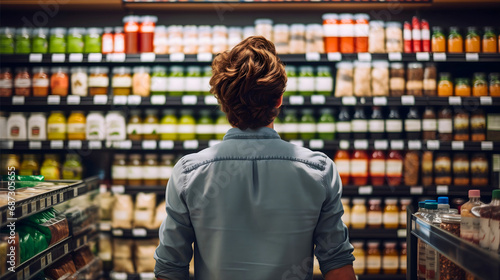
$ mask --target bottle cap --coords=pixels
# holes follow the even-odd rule
[[[419,202],[418,203],[418,207],[420,208],[424,208],[425,206],[425,201],[421,201]]]
[[[447,197],[438,197],[438,204],[449,204],[449,198]]]
[[[426,202],[425,204],[425,208],[428,209],[433,210],[438,209],[438,203],[436,202]],[[500,196],[500,193],[499,194]]]
[[[471,197],[480,197],[480,190],[474,189],[470,190],[469,189],[468,195],[469,199]]]

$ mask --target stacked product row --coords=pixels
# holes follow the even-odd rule
[[[112,238],[108,235],[102,234],[99,243],[99,257],[106,262],[112,262],[112,272],[132,274],[137,273],[153,273],[154,271],[155,261],[153,257],[156,249],[159,245],[159,239],[136,239]]]
[[[351,208],[351,199],[347,198],[342,198],[342,203],[344,210],[344,214],[341,218],[345,225],[353,229],[363,229],[367,228],[374,229],[382,228],[389,229],[406,228],[407,220],[407,208],[412,202],[411,198],[403,198],[399,199],[399,206],[397,198],[384,198],[384,207],[382,207],[382,198],[370,198],[368,201],[368,208],[366,205],[366,199],[364,198],[357,197],[352,199],[352,206]]]
[[[377,240],[369,240],[365,242],[353,240],[351,242],[354,248],[353,254],[355,258],[353,265],[354,271],[356,275],[371,274],[382,274],[386,275],[397,274],[406,274],[406,267],[407,257],[406,242],[404,241],[396,242],[398,241],[386,241],[382,242]]]
[[[113,185],[136,186],[158,186],[165,187],[167,184],[171,176],[173,167],[177,160],[170,154],[164,154],[160,157],[156,154],[145,154],[144,157],[140,154],[131,154],[127,156],[124,154],[115,154],[113,162],[111,166],[111,180]]]
[[[2,154],[1,161],[2,170],[1,173],[5,175],[9,169],[6,167],[15,167],[16,175],[29,176],[42,175],[47,180],[82,180],[83,168],[80,156],[78,154],[68,153],[65,158],[64,162],[61,164],[60,156],[55,154],[47,154],[43,155],[27,154],[20,155],[12,154]]]

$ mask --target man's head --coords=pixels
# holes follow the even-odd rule
[[[212,64],[213,75],[210,81],[211,91],[219,101],[222,111],[226,113],[230,124],[241,129],[254,129],[269,125],[279,113],[283,93],[285,89],[287,80],[285,69],[277,55],[274,44],[261,36],[253,36],[244,40],[232,49],[216,56]]]

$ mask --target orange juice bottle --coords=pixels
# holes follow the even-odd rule
[[[431,46],[432,52],[446,52],[446,37],[443,32],[442,28],[438,26],[436,26],[432,28],[433,32],[431,42]]]
[[[438,93],[437,91],[438,96],[452,96],[453,94],[453,83],[451,80],[451,74],[446,72],[442,72],[441,74],[440,72],[440,79],[438,85]]]
[[[458,96],[471,96],[471,91],[470,82],[468,78],[457,78],[455,81],[455,95]]]
[[[467,33],[465,43],[465,51],[468,53],[478,53],[480,52],[481,40],[476,28],[477,27],[468,27],[467,29]]]
[[[489,79],[490,77],[489,88],[490,96],[493,96],[500,97],[500,73],[491,73]]]
[[[472,94],[474,96],[487,96],[488,94],[488,84],[486,80],[486,74],[484,73],[474,73],[473,83]]]
[[[457,27],[450,27],[450,33],[448,37],[448,52],[451,53],[462,53],[463,51],[463,39],[460,33],[459,32],[459,28]]]
[[[484,33],[482,41],[482,48],[484,53],[496,53],[498,49],[497,48],[497,40],[493,27],[485,27],[484,29]]]

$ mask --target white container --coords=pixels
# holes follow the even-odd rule
[[[88,94],[88,80],[87,67],[74,67],[72,68],[71,69],[71,94],[74,95],[83,96],[87,96]]]
[[[106,140],[125,140],[126,138],[126,124],[125,117],[118,111],[112,111],[107,114],[105,119],[106,127]]]
[[[7,139],[7,117],[6,117],[4,112],[0,112],[0,139]]]
[[[27,138],[27,133],[26,118],[23,113],[19,112],[12,112],[7,121],[7,134],[8,132],[7,138],[11,140],[26,140]]]
[[[106,126],[105,119],[102,113],[101,112],[91,111],[87,117],[86,121],[86,139],[89,140],[104,140],[106,137]]]
[[[40,112],[34,112],[36,113],[32,113],[28,120],[28,139],[31,140],[46,140],[47,136],[46,126],[47,120],[46,116],[44,113]]]

